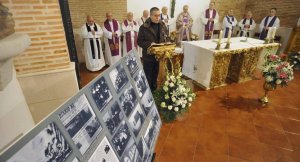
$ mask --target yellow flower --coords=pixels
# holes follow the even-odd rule
[[[166,106],[166,103],[164,102],[162,102],[160,106],[163,108],[167,107]]]
[[[168,87],[166,86],[163,87],[163,88],[166,93],[168,91]]]
[[[166,94],[165,97],[165,99],[169,99],[170,98],[168,94]]]

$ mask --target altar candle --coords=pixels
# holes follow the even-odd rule
[[[223,31],[221,29],[219,36],[219,43],[220,43],[223,35]]]
[[[228,35],[228,42],[230,42],[232,32],[230,28]]]
[[[276,32],[277,28],[275,27],[273,27],[272,35],[272,39],[276,38],[275,37]]]
[[[266,39],[271,39],[272,31],[272,27],[269,27]]]

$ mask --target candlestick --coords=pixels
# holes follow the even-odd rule
[[[226,41],[230,42],[232,32],[230,28],[228,35],[228,40]]]
[[[221,43],[221,40],[223,36],[223,31],[221,29],[219,36],[219,43]]]
[[[272,33],[272,27],[269,27],[266,39],[270,40],[269,39],[271,38],[271,33],[272,35],[271,31]]]
[[[273,27],[272,34],[272,39],[276,38],[275,37],[276,32],[277,28],[275,27]]]

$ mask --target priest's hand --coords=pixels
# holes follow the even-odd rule
[[[250,25],[244,25],[244,28],[250,28]]]
[[[117,37],[117,33],[113,32],[112,31],[112,36],[115,37]]]
[[[91,31],[93,35],[95,35],[95,31],[93,30]]]

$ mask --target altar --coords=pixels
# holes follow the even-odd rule
[[[264,56],[269,53],[275,53],[280,45],[281,44],[276,43],[264,44],[263,45],[264,41],[256,39],[251,38],[247,38],[247,42],[241,42],[241,40],[245,40],[245,37],[236,37],[231,39],[230,49],[224,49],[226,44],[226,43],[221,44],[221,50],[215,50],[216,44],[213,40],[207,40],[184,42],[183,45],[184,57],[183,64],[182,73],[196,82],[200,86],[205,89],[209,89],[224,86],[229,82],[243,82],[252,79],[254,70],[257,69],[261,69],[264,61]],[[228,39],[223,39],[224,42]]]

